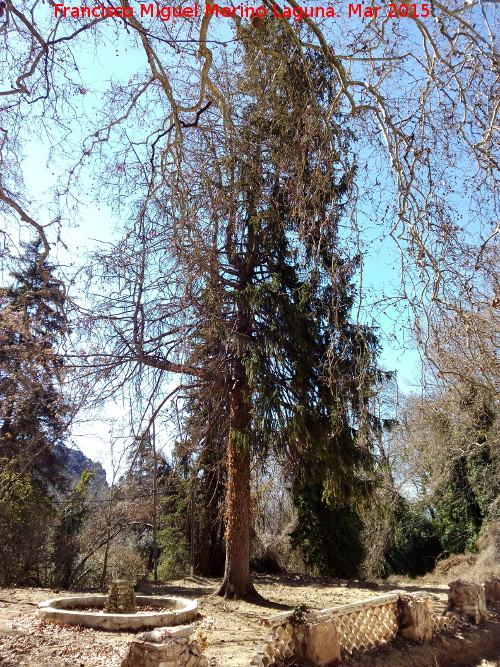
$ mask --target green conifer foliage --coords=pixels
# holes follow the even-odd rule
[[[225,438],[225,519],[226,563],[221,595],[247,599],[255,595],[249,568],[251,520],[250,474],[252,461],[273,452],[277,459],[288,461],[297,489],[308,482],[319,484],[322,500],[343,504],[368,492],[371,460],[366,404],[377,374],[374,364],[378,341],[371,330],[350,320],[355,291],[351,282],[359,259],[341,236],[340,221],[351,196],[356,167],[350,145],[352,138],[341,117],[332,116],[329,102],[335,98],[337,83],[329,67],[315,51],[301,53],[285,25],[267,21],[258,33],[241,27],[238,59],[244,66],[234,70],[229,54],[227,71],[218,81],[225,104],[212,105],[195,130],[185,137],[181,155],[167,178],[169,187],[142,206],[137,225],[126,235],[117,252],[101,257],[102,276],[108,285],[121,285],[98,304],[96,316],[108,322],[106,341],[112,374],[119,365],[127,378],[145,364],[156,371],[183,375],[184,408],[194,396],[211,424],[222,414],[220,432]],[[254,47],[257,39],[265,49]]]
[[[297,526],[291,534],[291,547],[301,549],[305,563],[313,574],[321,576],[352,578],[358,575],[358,569],[365,553],[361,538],[362,523],[356,511],[347,505],[333,507],[322,499],[323,493],[322,487],[311,483],[297,491],[294,497],[294,502],[297,509],[298,519]]]
[[[218,353],[209,356],[229,385],[236,364],[244,381],[244,400],[251,411],[245,429],[234,435],[239,446],[264,456],[272,449],[278,457],[286,456],[296,464],[296,481],[310,477],[322,482],[325,497],[357,495],[364,485],[362,470],[370,466],[371,454],[355,437],[357,431],[368,427],[366,404],[378,375],[374,362],[379,346],[372,329],[351,322],[350,313],[356,296],[352,280],[360,259],[345,252],[338,225],[351,191],[356,168],[348,146],[352,138],[339,119],[323,117],[322,104],[330,101],[335,93],[334,77],[318,55],[311,51],[304,62],[279,26],[266,26],[257,37],[282,56],[282,61],[246,45],[245,70],[239,85],[246,95],[235,95],[234,104],[241,104],[242,123],[222,148],[216,170],[230,186],[216,213],[227,217],[225,227],[218,221],[224,251],[218,256],[218,280],[208,283],[204,296],[203,341],[223,341]],[[221,321],[221,310],[229,315]]]
[[[95,474],[84,470],[79,481],[67,498],[65,506],[60,510],[57,523],[54,530],[52,559],[54,566],[54,572],[53,583],[67,589],[74,585],[78,574],[77,561],[80,550],[79,537],[80,532],[89,513],[89,507],[87,501],[89,490],[89,485]]]
[[[12,274],[14,283],[0,291],[0,455],[8,459],[11,470],[16,470],[31,474],[33,482],[43,487],[60,482],[59,474],[61,451],[57,448],[64,438],[68,408],[62,396],[60,385],[64,372],[62,358],[58,353],[58,347],[66,329],[62,308],[64,299],[59,282],[52,278],[53,268],[46,263],[42,263],[46,279],[41,275],[40,268],[41,255],[39,242],[25,245],[25,256],[20,260],[24,268]]]
[[[50,559],[45,550],[46,541],[55,512],[53,504],[54,492],[63,485],[62,469],[63,461],[61,445],[64,439],[68,409],[59,385],[65,370],[58,352],[59,345],[66,328],[63,310],[63,296],[59,282],[53,276],[53,268],[43,261],[39,242],[25,245],[25,254],[20,260],[21,268],[12,274],[12,284],[0,290],[0,457],[2,461],[2,473],[0,477],[0,501],[4,510],[4,519],[0,524],[0,541],[4,546],[1,556],[3,563],[0,579],[5,584],[33,582],[39,584],[46,583],[51,568]],[[17,546],[10,550],[8,544]]]
[[[203,297],[211,313],[232,313],[224,321],[205,315],[204,340],[222,340],[224,355],[217,355],[230,397],[230,413],[244,415],[239,422],[234,419],[230,435],[235,463],[228,452],[229,472],[240,473],[246,464],[246,455],[265,457],[269,452],[290,464],[295,492],[317,496],[308,508],[323,512],[322,503],[335,505],[335,519],[345,512],[355,518],[345,504],[368,494],[370,487],[369,475],[372,462],[368,436],[370,421],[366,405],[379,376],[374,363],[379,344],[372,330],[349,320],[356,292],[351,281],[359,260],[344,250],[338,226],[352,186],[356,168],[348,153],[349,133],[337,119],[326,119],[317,109],[334,94],[334,81],[318,56],[311,51],[304,62],[277,26],[266,28],[258,38],[268,40],[270,47],[284,55],[281,64],[247,46],[242,86],[250,101],[234,100],[241,105],[242,123],[225,147],[217,165],[223,181],[231,184],[227,201],[219,204],[228,221],[223,229],[224,252],[218,256],[218,282],[210,283]],[[240,389],[239,397],[231,388],[233,381]]]

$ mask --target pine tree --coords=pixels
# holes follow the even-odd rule
[[[79,481],[69,495],[64,506],[60,512],[52,540],[53,544],[52,560],[54,564],[54,575],[53,584],[68,589],[72,587],[78,574],[77,561],[80,551],[79,535],[90,511],[88,503],[89,485],[95,474],[84,470]]]
[[[189,391],[187,396],[183,424],[183,439],[175,446],[175,458],[188,460],[192,476],[190,522],[194,521],[189,538],[194,541],[194,562],[195,572],[203,576],[220,577],[224,569],[224,547],[223,538],[224,532],[223,511],[226,477],[225,454],[228,431],[228,405],[224,399],[212,399],[206,396],[204,401],[197,388]],[[214,354],[208,354],[206,346],[200,345],[200,354],[213,358]]]
[[[345,160],[348,132],[334,122],[328,122],[309,111],[334,95],[334,84],[320,58],[311,52],[305,64],[277,28],[269,28],[262,38],[272,42],[270,47],[286,55],[286,65],[275,71],[271,59],[247,46],[242,87],[252,101],[242,108],[242,124],[228,142],[217,166],[231,186],[226,203],[217,200],[217,213],[226,217],[224,252],[218,254],[203,299],[205,305],[201,346],[207,355],[198,362],[211,377],[219,376],[218,395],[226,399],[228,420],[226,511],[226,569],[220,593],[228,597],[251,597],[255,595],[248,566],[251,512],[250,489],[250,461],[256,456],[264,458],[270,451],[293,464],[295,489],[314,486],[321,502],[345,503],[369,492],[367,477],[372,460],[366,437],[369,420],[366,410],[367,399],[378,374],[373,363],[379,345],[371,329],[348,323],[355,293],[350,281],[358,261],[343,254],[337,225],[354,177],[356,167]],[[213,401],[213,385],[204,387]]]

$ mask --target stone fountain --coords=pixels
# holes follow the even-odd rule
[[[165,626],[173,626],[189,623],[197,614],[197,602],[175,597],[145,596],[136,596],[132,582],[125,580],[110,581],[108,595],[93,595],[59,598],[45,601],[38,604],[38,616],[52,623],[78,625],[96,629],[122,631],[147,629]],[[141,607],[154,608],[142,612]]]

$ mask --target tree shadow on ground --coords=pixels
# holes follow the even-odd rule
[[[138,586],[138,593],[149,595],[170,596],[176,596],[194,598],[201,597],[215,593],[216,587],[212,585],[208,585],[196,587],[188,585],[185,586],[177,584],[170,585],[166,583],[161,583],[155,584],[151,582],[141,582]],[[205,584],[208,582],[200,581],[200,582]],[[192,577],[189,581],[193,581]]]
[[[217,597],[217,592],[219,589],[221,580],[208,580],[201,577],[191,576],[184,580],[187,585],[183,585],[176,582],[175,584],[161,583],[155,584],[151,582],[140,582],[138,586],[138,594],[165,596],[175,596],[189,598],[197,598],[207,596]],[[290,610],[290,605],[283,604],[269,600],[260,595],[248,601],[249,604],[269,609],[274,609],[278,611],[285,611]],[[254,582],[258,587],[259,582],[274,584],[279,583],[279,577],[274,576],[268,580],[259,579]],[[193,587],[192,583],[200,585]]]
[[[332,588],[353,588],[363,590],[373,590],[376,597],[377,593],[381,595],[397,590],[405,590],[409,592],[418,592],[420,591],[439,594],[446,592],[441,588],[423,584],[414,584],[398,583],[385,581],[379,582],[359,580],[348,580],[332,578],[324,578],[298,574],[271,575],[263,574],[254,575],[254,583],[258,587],[259,583],[271,585],[280,584],[291,587]]]

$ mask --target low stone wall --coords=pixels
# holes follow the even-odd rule
[[[208,661],[203,652],[205,645],[203,637],[199,635],[193,640],[190,639],[195,629],[190,626],[180,626],[176,628],[161,628],[138,635],[131,643],[128,653],[120,667],[207,667]]]
[[[475,623],[487,621],[484,588],[476,584],[463,581],[450,583],[448,611],[438,615],[434,610],[431,599],[423,594],[411,595],[399,592],[355,603],[307,613],[298,607],[294,613],[286,612],[267,618],[264,623],[272,628],[272,637],[261,646],[249,665],[259,667],[284,667],[299,663],[304,666],[326,667],[340,662],[343,653],[367,650],[392,641],[398,634],[418,642],[429,642],[435,633],[449,628],[462,616]],[[191,641],[195,629],[191,626],[160,628],[140,635],[132,642],[127,656],[120,667],[207,667],[207,659],[203,654],[205,643],[204,636],[199,634]],[[497,594],[496,580],[491,592]]]
[[[265,621],[273,630],[270,640],[261,646],[250,664],[259,667],[286,667],[297,662],[322,667],[340,662],[342,652],[364,651],[391,641],[399,634],[417,641],[429,641],[434,633],[448,628],[456,622],[457,615],[450,611],[440,614],[435,613],[430,599],[421,594],[417,595],[395,593],[361,602],[299,615],[287,612],[273,616]]]
[[[388,642],[396,637],[398,630],[398,613],[397,604],[399,599],[399,595],[389,595],[328,610],[325,611],[333,620],[339,639],[340,649],[350,653],[355,650],[366,650]]]

